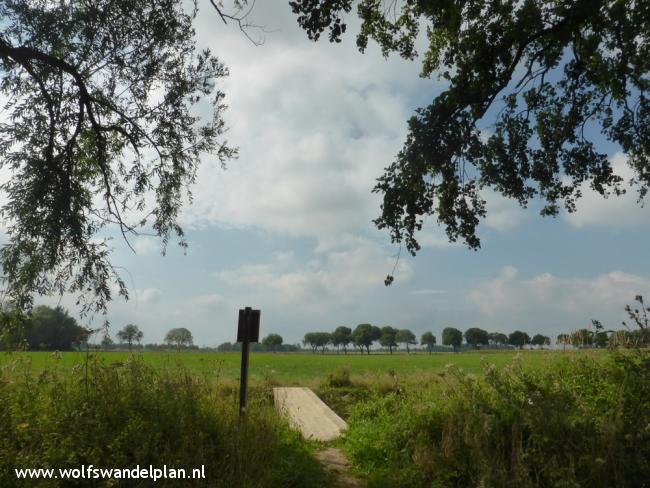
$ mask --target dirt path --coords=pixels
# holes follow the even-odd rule
[[[315,456],[325,468],[327,472],[331,474],[335,482],[335,487],[340,488],[361,488],[365,487],[365,483],[351,475],[349,471],[350,466],[349,462],[341,450],[333,447],[329,447],[318,451]]]
[[[292,425],[300,430],[305,439],[314,440],[325,442],[338,438],[347,427],[346,423],[308,388],[300,387],[277,387],[273,390],[276,409],[280,414],[288,417]],[[315,457],[323,466],[327,472],[331,474],[337,488],[361,488],[366,485],[349,473],[350,464],[343,452],[339,448],[329,447],[316,452]]]

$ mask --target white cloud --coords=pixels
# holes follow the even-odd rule
[[[624,316],[623,311],[624,305],[632,302],[636,295],[650,295],[650,279],[621,271],[614,271],[591,278],[562,278],[549,273],[544,273],[528,278],[520,277],[518,270],[511,266],[507,266],[493,279],[483,282],[467,293],[468,300],[477,306],[484,318],[485,322],[495,325],[506,324],[522,327],[550,327],[559,332],[588,325],[592,318],[603,319],[616,328]]]
[[[200,295],[193,297],[188,301],[187,305],[191,307],[199,307],[209,309],[213,309],[222,308],[226,302],[223,296],[216,294],[207,294],[205,295]]]
[[[253,47],[239,32],[219,31],[219,52],[232,73],[223,86],[230,108],[226,115],[230,128],[228,139],[240,148],[240,159],[230,163],[228,170],[222,171],[217,163],[207,157],[199,171],[197,183],[193,188],[194,203],[183,210],[181,221],[189,228],[214,225],[239,228],[259,228],[281,234],[327,241],[322,248],[330,246],[333,235],[355,235],[373,227],[370,221],[379,214],[380,196],[370,193],[377,179],[401,147],[406,131],[406,120],[413,114],[412,98],[421,94],[423,86],[435,92],[436,84],[418,78],[419,64],[395,58],[383,63],[373,53],[362,55],[357,52],[351,38],[345,46],[309,42],[296,25],[295,18],[287,7],[283,15],[259,9],[255,14],[261,17],[270,14],[267,25],[281,29],[282,35],[268,35],[265,46]],[[198,21],[197,29],[201,39],[214,38],[214,20],[207,17]]]
[[[422,295],[423,296],[427,296],[438,295],[447,293],[447,291],[445,290],[433,289],[417,289],[409,292],[409,294],[418,296]]]
[[[158,303],[163,295],[162,291],[157,288],[147,288],[143,289],[135,289],[136,301],[137,303],[146,304],[153,304]]]
[[[518,226],[524,222],[530,209],[525,209],[520,206],[516,200],[507,198],[492,190],[483,190],[482,195],[486,202],[487,215],[484,223],[488,227],[492,228],[500,232],[506,232]]]
[[[304,263],[300,263],[283,255],[268,263],[244,265],[235,269],[217,272],[213,275],[222,283],[234,288],[244,289],[258,296],[272,296],[274,300],[300,307],[327,307],[334,303],[349,302],[373,289],[380,289],[384,287],[383,280],[392,269],[395,263],[395,259],[386,255],[381,247],[370,241],[365,242],[352,248],[324,251],[316,258]],[[410,263],[400,260],[396,274],[400,285],[409,281],[414,273]]]
[[[589,187],[588,183],[582,183],[581,188],[583,196],[577,203],[577,211],[573,213],[567,213],[563,216],[569,224],[577,228],[592,226],[623,228],[646,226],[650,223],[650,207],[646,204],[643,208],[638,202],[638,194],[634,188],[628,187],[625,195],[618,197],[614,195],[605,198]],[[622,153],[618,153],[611,159],[614,173],[623,178],[625,184],[634,176],[634,172],[627,162],[627,157]]]
[[[140,256],[153,254],[160,253],[162,248],[160,239],[148,236],[139,236],[132,244],[133,249],[135,250],[136,254]]]

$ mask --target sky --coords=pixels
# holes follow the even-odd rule
[[[375,181],[404,144],[407,120],[418,106],[426,106],[444,87],[437,79],[419,79],[420,63],[382,57],[374,45],[363,55],[356,50],[354,20],[341,44],[308,41],[285,2],[258,1],[250,19],[266,27],[264,44],[255,47],[234,25],[225,26],[205,1],[195,23],[200,47],[209,47],[228,67],[231,75],[218,86],[226,93],[228,141],[239,148],[239,159],[230,161],[225,171],[214,157],[204,156],[193,191],[194,202],[184,207],[180,219],[191,247],[186,252],[171,244],[165,257],[161,255],[161,243],[150,236],[133,239],[136,255],[116,236],[112,261],[126,270],[123,275],[133,297],[127,302],[117,298],[108,309],[112,336],[127,323],[137,324],[144,333],[144,342],[162,342],[166,332],[173,327],[188,327],[198,345],[213,346],[236,339],[237,310],[246,306],[261,309],[261,336],[278,332],[286,343],[298,343],[308,331],[331,331],[342,325],[353,327],[360,323],[411,329],[417,336],[431,330],[440,342],[441,330],[449,325],[464,330],[473,326],[507,334],[515,329],[552,336],[590,325],[592,319],[599,319],[608,327],[618,328],[625,317],[624,306],[640,294],[650,299],[650,209],[639,207],[633,190],[622,198],[605,200],[585,187],[576,213],[542,219],[534,203],[529,210],[487,191],[488,216],[479,229],[483,247],[477,251],[449,242],[431,217],[418,239],[423,247],[415,258],[402,251],[391,287],[384,287],[383,278],[392,272],[399,248],[391,243],[387,232],[376,230],[371,221],[379,215],[380,196],[370,193]],[[631,177],[623,154],[608,146],[614,166],[621,176]],[[75,312],[72,297],[41,298],[37,303],[60,303]]]

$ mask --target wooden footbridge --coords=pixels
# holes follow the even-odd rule
[[[283,415],[287,416],[293,426],[299,429],[305,439],[321,441],[325,442],[338,438],[347,427],[346,422],[327,406],[311,389],[304,387],[277,387],[273,389],[276,409]]]

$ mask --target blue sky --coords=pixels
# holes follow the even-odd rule
[[[137,323],[144,332],[144,342],[160,342],[171,327],[186,327],[194,333],[195,343],[212,346],[235,339],[237,310],[247,305],[262,309],[261,334],[280,333],[288,343],[298,343],[306,332],[365,322],[411,329],[418,335],[431,330],[438,338],[445,325],[464,329],[475,326],[506,333],[516,329],[553,336],[588,325],[593,317],[616,328],[625,317],[623,306],[640,293],[650,298],[649,209],[637,206],[634,191],[622,198],[605,200],[586,189],[576,214],[551,219],[539,217],[534,204],[528,210],[487,191],[488,217],[481,225],[482,248],[476,253],[459,244],[451,244],[431,220],[419,238],[424,247],[415,259],[402,252],[393,286],[385,288],[383,278],[392,271],[398,249],[390,241],[387,233],[376,231],[370,221],[379,214],[380,197],[370,193],[375,181],[402,146],[406,132],[406,121],[416,107],[427,105],[443,87],[437,81],[418,78],[420,64],[395,58],[384,60],[373,46],[364,56],[356,51],[353,24],[343,44],[311,43],[298,28],[288,6],[259,2],[253,16],[270,31],[263,46],[254,46],[233,26],[225,27],[214,13],[204,7],[195,23],[200,44],[210,47],[230,69],[230,76],[221,86],[227,97],[228,141],[240,149],[240,157],[222,170],[216,158],[204,157],[193,192],[194,203],[186,206],[180,219],[191,245],[186,255],[173,244],[163,258],[159,242],[147,236],[133,240],[136,256],[116,237],[113,262],[129,271],[123,275],[133,294],[128,304],[116,299],[108,311],[112,335],[126,323]],[[624,156],[611,147],[611,156],[619,174],[630,177]],[[73,299],[63,296],[60,302],[74,312]],[[54,304],[58,297],[43,300]]]

